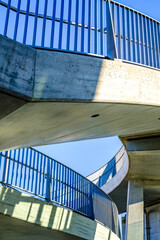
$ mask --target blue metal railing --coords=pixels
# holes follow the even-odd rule
[[[112,58],[118,58],[124,60],[138,63],[160,69],[160,23],[152,18],[141,13],[135,10],[116,2],[107,0],[46,0],[42,1],[38,0],[0,0],[0,13],[1,17],[0,26],[0,33],[22,43],[34,47],[52,49],[75,52],[86,54],[95,54]]]
[[[116,206],[109,196],[107,195],[99,188],[87,179],[81,175],[71,169],[51,158],[31,148],[20,149],[7,151],[0,153],[0,183],[6,186],[22,191],[24,191],[45,201],[46,201],[62,205],[67,208],[71,209],[88,217],[92,219],[95,219],[102,223],[113,231],[118,235],[119,234],[118,227],[118,212]]]
[[[115,156],[108,162],[102,167],[94,172],[88,176],[86,177],[100,188],[104,185],[113,179],[116,175],[121,169],[122,168],[126,158],[126,151],[123,145],[121,148]]]

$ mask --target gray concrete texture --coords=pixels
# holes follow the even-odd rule
[[[111,60],[88,56],[53,51],[37,50],[23,45],[0,35],[0,87],[1,91],[0,96],[4,104],[0,104],[0,129],[1,133],[0,140],[0,150],[30,146],[65,142],[113,136],[117,135],[123,137],[142,135],[147,135],[160,133],[160,127],[158,119],[160,115],[160,97],[159,93],[160,77],[160,71],[153,69],[122,62],[119,60]],[[96,118],[90,118],[95,114],[101,115]],[[13,106],[8,108],[9,105]]]
[[[119,238],[108,228],[95,221],[88,218],[72,211],[59,206],[54,205],[34,198],[28,195],[6,187],[0,185],[0,239],[3,240],[38,240],[49,239],[64,240],[74,239],[101,240],[119,240]]]

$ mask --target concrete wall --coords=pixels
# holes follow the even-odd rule
[[[159,93],[160,83],[160,71],[155,69],[147,68],[128,63],[124,63],[120,60],[110,60],[99,58],[67,53],[41,50],[36,50],[14,41],[0,35],[0,87],[7,91],[21,95],[23,98],[27,98],[31,100],[67,100],[72,101],[74,100],[87,101],[129,103],[139,104],[160,105],[160,97]]]
[[[22,225],[22,229],[27,228],[31,230],[29,239],[34,239],[38,240],[35,235],[31,225],[26,224],[31,223],[49,229],[48,233],[46,232],[49,238],[54,236],[55,237],[58,233],[58,238],[63,240],[66,239],[78,239],[77,237],[82,239],[97,240],[118,240],[119,238],[112,232],[106,227],[105,227],[99,223],[81,215],[66,209],[41,201],[23,193],[0,186],[0,213],[11,217],[17,219],[24,221]],[[7,234],[8,230],[5,224],[0,225],[0,239],[15,239],[8,235]],[[7,221],[5,217],[0,214],[0,222]],[[14,229],[10,229],[10,233],[13,235]],[[9,220],[14,227],[14,220]],[[56,231],[55,234],[50,232],[51,230]],[[6,236],[5,233],[5,225],[6,227]],[[36,229],[37,234],[38,233],[38,229]],[[40,232],[43,230],[39,229]]]
[[[159,240],[160,238],[160,204],[156,204],[156,205],[151,206],[147,208],[146,208],[147,224],[146,223],[148,239],[151,240]]]

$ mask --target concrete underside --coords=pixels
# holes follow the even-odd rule
[[[34,102],[26,103],[16,98],[2,94],[0,94],[1,98],[7,100],[0,109],[2,114],[0,122],[0,150],[12,148],[17,148],[27,146],[33,146],[47,144],[58,143],[70,141],[89,139],[119,135],[131,135],[156,133],[160,131],[160,126],[158,118],[160,115],[160,107],[122,104],[106,103],[80,103],[69,102],[71,103],[63,102]],[[22,106],[15,110],[15,102]],[[90,117],[95,114],[100,114],[100,116],[96,118]],[[11,107],[8,109],[7,103]],[[2,109],[7,109],[6,113]]]
[[[159,92],[160,84],[160,71],[155,69],[147,68],[133,64],[125,63],[119,60],[109,60],[107,59],[53,51],[37,50],[23,45],[0,35],[0,86],[1,92],[0,97],[1,101],[0,106],[0,150],[11,148],[16,148],[26,146],[31,146],[81,140],[87,139],[113,136],[117,135],[123,137],[142,136],[160,133],[160,126],[158,118],[160,117],[160,96]],[[96,118],[90,117],[98,113],[100,116]]]
[[[39,225],[29,223],[19,220],[15,218],[11,218],[11,217],[0,214],[0,239],[3,240],[45,240],[43,239],[52,240],[54,239],[59,240],[78,240],[83,239],[69,234],[56,231],[38,226]]]

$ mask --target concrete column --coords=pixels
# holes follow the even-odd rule
[[[143,191],[143,187],[140,182],[134,181],[129,181],[128,184],[127,206],[127,210],[126,229],[126,234],[125,239],[128,240],[143,240],[144,226],[144,208]]]

